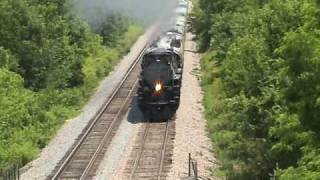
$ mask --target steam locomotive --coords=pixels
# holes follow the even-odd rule
[[[145,53],[141,64],[142,70],[140,76],[138,94],[138,103],[142,111],[146,114],[155,119],[158,118],[170,118],[175,112],[179,106],[180,102],[180,91],[182,79],[183,67],[183,58],[182,54],[183,48],[183,40],[182,35],[176,32],[169,31],[159,38]]]
[[[172,28],[158,37],[146,51],[143,56],[141,67],[142,70],[140,75],[138,93],[138,105],[145,115],[149,115],[151,119],[159,119],[170,118],[175,113],[179,106],[180,102],[180,91],[182,82],[183,64],[184,39],[186,19],[186,13],[181,13],[181,8],[186,10],[186,4],[182,2],[182,8],[179,4],[176,14],[171,22],[170,21],[168,26]],[[184,2],[186,1],[182,0],[180,1]]]

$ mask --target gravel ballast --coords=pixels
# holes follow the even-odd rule
[[[127,70],[138,55],[145,45],[153,35],[156,28],[154,25],[153,27],[148,29],[144,35],[142,35],[132,47],[130,53],[122,59],[116,67],[115,67],[113,72],[101,82],[94,95],[90,99],[86,106],[82,109],[82,113],[78,117],[68,120],[58,132],[57,134],[45,148],[43,149],[38,158],[31,162],[21,169],[22,172],[21,179],[29,180],[32,179],[46,179],[52,172],[56,166],[63,158],[68,151],[76,141],[85,128],[89,122],[99,110],[112,93],[125,74]]]
[[[208,137],[207,124],[203,114],[204,109],[201,102],[202,102],[203,95],[199,81],[200,65],[200,55],[196,51],[196,43],[191,39],[195,36],[188,32],[186,35],[184,62],[183,83],[181,91],[181,100],[179,108],[176,115],[176,136],[174,145],[173,162],[171,170],[167,179],[179,179],[188,176],[188,154],[191,153],[192,157],[197,161],[198,169],[198,175],[206,179],[217,179],[212,176],[211,170],[217,167],[217,163],[214,154],[211,149],[212,149],[211,141]]]
[[[105,179],[115,179],[119,180],[126,179],[124,175],[125,170],[127,163],[130,158],[130,153],[133,149],[139,130],[142,126],[142,122],[144,118],[142,113],[138,107],[136,100],[134,100],[131,105],[117,132],[110,145],[106,153],[102,162],[99,167],[94,179],[98,180]]]

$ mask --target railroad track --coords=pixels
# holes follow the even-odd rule
[[[166,174],[169,170],[171,163],[171,159],[173,151],[173,141],[175,134],[175,125],[173,120],[167,120],[164,122],[148,122],[144,124],[143,131],[140,131],[138,135],[139,136],[138,141],[135,146],[132,155],[132,159],[129,161],[126,169],[127,179],[133,180],[134,179],[154,179],[161,180],[166,178]]]
[[[138,78],[140,71],[140,61],[146,48],[144,48],[140,53],[138,57],[128,71],[125,76],[112,95],[100,111],[91,122],[86,129],[79,140],[71,151],[57,167],[54,174],[47,179],[92,179],[94,176],[104,155],[120,124],[122,119],[126,112],[134,95],[138,82]]]

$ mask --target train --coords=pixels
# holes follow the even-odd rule
[[[186,7],[184,3],[181,3],[176,11],[173,22],[169,26],[170,28],[163,33],[148,47],[143,56],[141,64],[141,72],[139,77],[138,100],[138,104],[143,113],[153,119],[163,119],[170,118],[174,115],[180,104],[180,99],[182,82],[182,78],[184,62],[183,52],[184,52],[185,27],[186,23],[186,17],[187,13],[182,13],[181,8]],[[182,0],[181,2],[186,2]]]

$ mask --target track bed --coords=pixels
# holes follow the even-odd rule
[[[125,170],[126,179],[149,179],[147,180],[156,179],[166,179],[166,175],[170,168],[172,162],[173,142],[175,134],[175,122],[172,120],[167,120],[163,122],[151,122],[149,121],[144,124],[139,132],[135,145],[131,154],[131,159],[127,162],[127,166]]]

